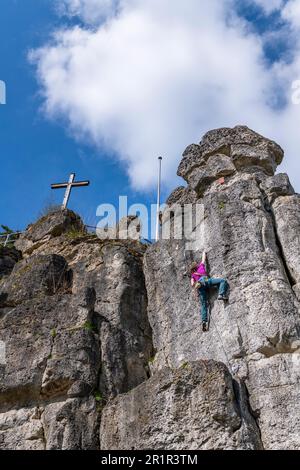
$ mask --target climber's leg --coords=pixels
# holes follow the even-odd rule
[[[227,280],[222,278],[210,278],[207,282],[207,283],[209,287],[214,286],[219,286],[219,291],[218,298],[221,300],[227,300],[228,298],[227,294],[228,292],[228,288],[229,286]]]
[[[207,298],[207,291],[205,287],[201,287],[199,290],[199,297],[201,306],[201,310],[202,322],[207,323],[208,319],[208,315]]]

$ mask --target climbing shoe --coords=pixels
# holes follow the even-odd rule
[[[218,298],[219,299],[217,300],[228,301],[228,297],[225,295],[219,295]]]
[[[205,332],[209,331],[208,330],[208,323],[206,322],[202,322],[202,330]]]

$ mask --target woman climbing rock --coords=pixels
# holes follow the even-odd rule
[[[203,331],[208,331],[208,288],[218,286],[219,290],[218,300],[227,301],[229,296],[227,294],[229,285],[226,279],[222,278],[213,278],[208,276],[206,265],[206,252],[204,251],[202,256],[202,260],[200,264],[194,262],[191,267],[191,285],[198,291],[198,295],[200,300],[201,307],[202,321],[202,325]]]

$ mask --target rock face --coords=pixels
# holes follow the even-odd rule
[[[59,210],[51,213],[43,217],[36,222],[28,227],[25,234],[20,236],[20,237],[15,244],[15,247],[23,252],[23,255],[29,255],[35,251],[38,248],[46,244],[50,240],[54,238],[59,238],[63,233],[76,234],[85,233],[84,226],[78,215],[66,209],[64,210]]]
[[[0,291],[0,306],[15,306],[27,300],[36,298],[39,296],[49,296],[53,295],[63,288],[66,289],[71,285],[71,273],[68,269],[68,265],[63,257],[56,255],[36,255],[21,261],[15,265],[11,274],[7,280],[3,282]]]
[[[178,172],[190,183],[187,189],[174,192],[169,202],[171,208],[191,202],[191,192],[195,203],[204,205],[204,238],[198,241],[199,251],[194,252],[186,251],[186,240],[166,240],[149,248],[145,257],[145,272],[149,302],[148,313],[153,332],[154,346],[157,352],[151,370],[160,370],[166,367],[177,368],[185,361],[196,361],[200,359],[212,359],[224,362],[235,377],[243,381],[248,389],[251,408],[259,426],[264,448],[300,448],[299,431],[294,421],[299,418],[300,378],[299,360],[300,356],[299,273],[300,257],[299,231],[300,215],[300,200],[293,190],[286,175],[270,176],[282,158],[282,151],[277,145],[243,127],[238,127],[232,130],[224,129],[208,133],[199,146],[191,146],[185,153]],[[208,249],[208,263],[211,276],[228,278],[230,286],[230,297],[228,303],[216,301],[217,293],[212,290],[210,297],[210,328],[208,334],[201,331],[199,302],[191,293],[187,271],[191,262],[200,259],[202,249]],[[288,400],[283,398],[288,389],[292,390]],[[226,172],[218,169],[226,162]],[[219,182],[220,175],[226,178]]]
[[[153,355],[151,333],[147,317],[147,296],[142,268],[142,260],[145,249],[140,243],[132,241],[103,241],[84,232],[82,224],[73,212],[67,211],[61,214],[49,217],[30,227],[19,242],[19,247],[23,246],[25,258],[15,265],[10,276],[5,278],[0,287],[0,341],[5,344],[5,363],[0,365],[0,449],[99,449],[99,427],[101,411],[105,403],[109,398],[132,389],[149,377],[148,359]]]
[[[239,395],[239,385],[234,383],[225,365],[212,361],[183,364],[179,370],[163,369],[146,382],[127,394],[121,395],[105,408],[102,416],[101,429],[101,448],[105,450],[148,449],[162,450],[167,449],[260,449],[261,443],[258,429],[253,418],[243,404],[243,397]]]
[[[6,276],[10,274],[14,266],[21,258],[21,253],[17,250],[14,248],[8,248],[1,246],[0,247],[0,282]]]
[[[128,233],[129,239],[100,239],[87,233],[79,217],[69,211],[61,211],[44,218],[29,227],[16,244],[17,251],[0,253],[0,345],[3,349],[0,364],[0,449],[7,449],[263,449],[300,449],[300,196],[294,192],[286,174],[274,174],[284,155],[279,145],[243,126],[232,129],[219,129],[207,133],[199,145],[191,144],[184,153],[178,172],[189,184],[176,189],[167,200],[170,215],[179,210],[179,219],[184,221],[187,216],[182,207],[191,206],[194,216],[200,206],[203,210],[202,218],[193,220],[192,233],[201,234],[192,246],[189,239],[172,236],[148,247],[139,242],[138,219],[126,218],[115,233]],[[230,285],[229,302],[217,301],[217,292],[212,289],[209,296],[210,329],[207,333],[202,332],[199,301],[190,288],[189,267],[192,261],[200,260],[203,248],[207,250],[210,276],[227,278]],[[133,221],[133,229],[132,236],[128,226]]]

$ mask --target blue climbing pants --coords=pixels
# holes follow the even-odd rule
[[[225,279],[219,278],[210,278],[204,283],[206,284],[198,289],[201,308],[202,321],[207,323],[208,319],[208,289],[211,287],[219,286],[219,291],[218,295],[226,295],[228,290],[228,283]]]

